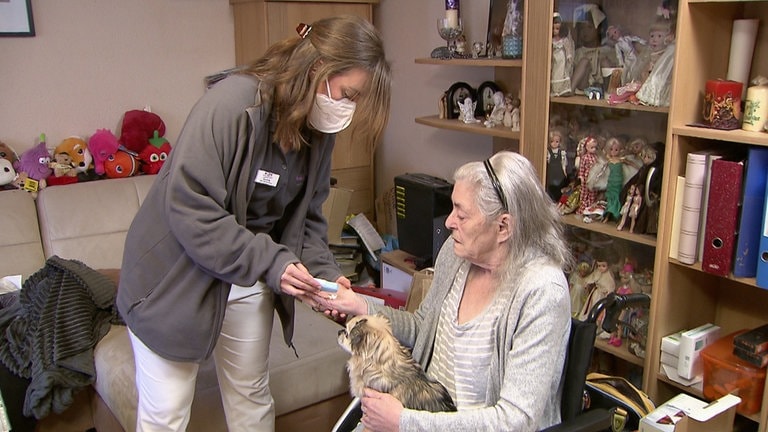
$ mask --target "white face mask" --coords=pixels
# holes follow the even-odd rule
[[[356,103],[346,98],[339,100],[335,100],[330,97],[330,88],[328,80],[326,80],[328,95],[320,93],[316,94],[315,102],[309,114],[308,119],[310,125],[317,130],[324,133],[337,133],[348,127],[351,122],[356,107]]]

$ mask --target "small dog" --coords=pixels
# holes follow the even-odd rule
[[[438,382],[428,378],[422,368],[412,357],[408,349],[401,345],[393,335],[389,321],[382,314],[356,316],[347,322],[346,327],[338,332],[338,343],[343,349],[351,354],[347,367],[350,379],[351,395],[361,398],[365,387],[390,394],[401,402],[406,408],[433,412],[444,411],[456,411],[456,407],[446,388]]]

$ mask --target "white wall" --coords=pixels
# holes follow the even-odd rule
[[[0,139],[20,152],[34,145],[39,133],[47,133],[49,147],[53,147],[66,137],[76,135],[86,138],[100,128],[108,128],[119,136],[118,126],[125,111],[148,106],[166,122],[166,137],[173,143],[191,107],[204,91],[203,76],[234,65],[233,16],[227,0],[65,0],[48,1],[32,0],[36,36],[27,38],[0,38]]]
[[[376,10],[375,23],[382,31],[388,56],[392,64],[395,78],[391,118],[382,143],[376,151],[376,190],[378,194],[393,186],[393,177],[408,172],[426,173],[450,180],[455,169],[465,162],[487,158],[492,153],[492,141],[489,137],[437,129],[415,123],[415,117],[437,114],[438,99],[455,81],[464,81],[475,87],[486,80],[493,79],[493,69],[482,67],[439,66],[416,64],[414,59],[429,57],[432,49],[446,43],[438,36],[436,24],[437,18],[445,16],[445,0],[382,0]],[[489,0],[462,0],[461,5],[461,15],[464,22],[468,41],[485,41]]]
[[[0,139],[20,152],[34,145],[38,133],[45,132],[51,147],[70,135],[89,136],[99,128],[109,128],[119,136],[118,126],[125,111],[149,105],[166,123],[168,140],[174,142],[191,107],[204,91],[203,76],[234,65],[234,28],[232,10],[227,0],[32,0],[36,36],[29,38],[0,38]],[[475,86],[494,76],[492,68],[416,65],[415,59],[429,56],[432,49],[445,43],[437,34],[436,19],[444,14],[444,0],[382,0],[376,8],[375,22],[382,32],[395,75],[391,121],[376,155],[377,194],[393,186],[393,177],[406,172],[422,172],[450,179],[454,169],[466,161],[485,158],[491,153],[491,138],[436,129],[414,123],[415,117],[436,114],[438,98],[452,83],[461,80]],[[461,11],[469,41],[485,40],[489,0],[462,0]]]

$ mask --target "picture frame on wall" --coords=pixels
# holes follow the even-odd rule
[[[0,37],[28,37],[35,36],[35,30],[31,4],[31,0],[2,0],[0,3]]]

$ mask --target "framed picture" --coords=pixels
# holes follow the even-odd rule
[[[0,0],[0,36],[7,37],[29,37],[35,35],[34,25],[31,4],[31,0]]]
[[[503,36],[510,34],[518,29],[512,27],[520,26],[522,4],[523,0],[490,0],[489,14],[487,34],[486,53],[487,57],[500,57],[502,52],[503,42]]]
[[[470,85],[465,82],[456,82],[450,87],[446,93],[446,104],[447,118],[452,119],[458,119],[460,114],[459,103],[464,101],[468,97],[477,102],[476,92]]]
[[[475,116],[482,119],[483,118],[490,114],[494,107],[493,98],[494,93],[501,90],[499,86],[494,81],[486,81],[481,83],[477,90],[477,104],[475,108]]]

